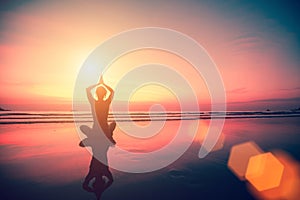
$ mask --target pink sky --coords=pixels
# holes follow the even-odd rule
[[[282,109],[298,107],[300,96],[299,62],[296,51],[293,47],[294,35],[285,29],[275,20],[255,15],[249,11],[240,16],[228,14],[226,10],[215,9],[212,5],[190,1],[183,2],[175,1],[164,1],[160,3],[141,1],[132,1],[128,3],[113,3],[105,1],[49,1],[47,2],[32,2],[1,13],[0,68],[0,105],[10,109],[34,110],[57,109],[65,108],[70,109],[74,85],[79,69],[91,51],[104,41],[113,35],[129,29],[150,26],[154,26],[172,29],[183,33],[193,38],[206,49],[218,67],[224,81],[229,109],[258,109],[277,108]],[[181,71],[196,88],[200,104],[209,104],[209,96],[201,79],[193,76],[193,70],[182,60],[173,55],[157,52],[145,51],[122,57],[112,65],[113,69],[103,76],[110,85],[115,86],[118,79],[118,66],[123,66],[124,73],[134,65],[152,61],[168,64]],[[162,88],[155,91],[149,86],[133,97],[140,104],[150,99],[157,101],[170,102],[170,97]]]

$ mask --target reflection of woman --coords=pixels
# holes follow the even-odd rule
[[[89,101],[92,106],[93,113],[94,115],[95,113],[98,124],[101,128],[109,140],[114,144],[116,144],[115,140],[113,139],[111,130],[115,129],[115,125],[116,125],[114,121],[109,125],[107,120],[109,111],[109,107],[113,97],[114,92],[113,89],[104,83],[102,76],[101,77],[99,83],[91,86],[86,89],[87,95]],[[91,91],[94,87],[98,86],[96,89],[96,95],[97,99],[94,98]],[[108,90],[109,92],[109,96],[105,99]],[[94,127],[96,123],[94,121]]]
[[[99,161],[94,157],[93,157],[91,161],[90,168],[88,174],[85,179],[83,185],[82,185],[85,190],[89,192],[94,192],[96,195],[98,200],[99,199],[100,199],[103,192],[109,187],[110,187],[113,182],[113,177],[110,171],[109,170],[108,166],[105,165]],[[89,185],[92,180],[94,180],[91,187]]]

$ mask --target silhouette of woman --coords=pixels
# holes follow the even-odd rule
[[[91,86],[86,89],[88,99],[91,106],[94,123],[92,129],[85,125],[80,126],[80,130],[88,137],[84,139],[78,145],[82,147],[89,146],[92,148],[93,156],[91,160],[90,165],[89,171],[82,185],[83,189],[89,192],[94,192],[98,200],[99,200],[102,194],[113,182],[113,177],[109,169],[107,159],[107,152],[110,145],[116,143],[112,136],[116,125],[115,121],[109,124],[107,120],[108,116],[109,106],[112,100],[114,92],[110,87],[105,84],[101,76],[99,83]],[[97,99],[94,99],[91,90],[96,87],[97,85],[96,91],[96,95]],[[106,90],[110,91],[109,97],[105,99],[107,91]],[[107,137],[110,140],[106,140]]]
[[[116,144],[115,140],[113,139],[111,130],[115,128],[116,124],[114,120],[109,126],[107,119],[108,119],[109,107],[113,97],[114,93],[113,89],[104,83],[102,75],[99,82],[100,83],[91,86],[86,89],[88,99],[90,103],[95,111],[96,117],[98,124],[101,128],[109,140],[114,144]],[[97,99],[95,100],[91,92],[92,89],[96,87],[97,85],[96,92]],[[105,99],[107,93],[107,89],[110,93],[109,96]],[[95,127],[95,123],[94,121],[94,125]]]

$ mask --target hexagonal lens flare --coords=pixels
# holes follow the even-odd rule
[[[245,180],[245,176],[249,160],[250,157],[253,156],[261,154],[263,151],[253,142],[248,142],[240,144],[239,144],[232,147],[231,150],[228,162],[228,166],[231,171],[241,180]]]
[[[282,177],[284,169],[284,165],[271,153],[269,152],[263,154],[252,156],[249,160],[249,161],[245,177],[258,191],[262,191],[278,187],[280,184]]]
[[[282,151],[278,151],[274,152],[274,156],[284,165],[284,169],[281,180],[279,186],[274,188],[262,191],[257,191],[256,189],[253,185],[249,184],[248,188],[252,195],[253,195],[259,199],[271,199],[269,200],[284,199],[295,200],[299,199],[300,195],[300,172],[299,163],[286,153]]]

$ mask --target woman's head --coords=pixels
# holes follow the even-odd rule
[[[105,96],[107,92],[105,88],[101,86],[99,86],[96,90],[96,94],[99,101],[101,99],[102,101]]]

